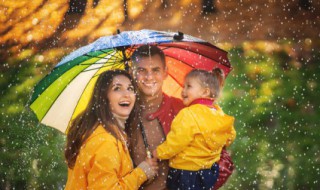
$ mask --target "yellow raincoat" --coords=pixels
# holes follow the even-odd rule
[[[128,151],[125,145],[124,145],[109,133],[101,126],[98,127],[82,146],[73,169],[68,168],[68,179],[65,190],[95,190],[108,189],[112,190],[121,189],[123,190],[128,189],[138,189],[142,183],[147,180],[147,176],[141,168],[134,168]]]
[[[172,168],[184,170],[195,171],[202,169],[209,169],[213,164],[219,160],[221,151],[224,146],[229,146],[233,141],[235,139],[236,133],[233,126],[234,118],[228,115],[224,114],[220,107],[216,105],[210,107],[210,106],[199,104],[195,104],[181,110],[173,121],[172,123],[170,132],[168,133],[166,141],[157,147],[157,154],[160,159],[169,159],[169,166]]]

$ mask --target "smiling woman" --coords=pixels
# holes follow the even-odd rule
[[[133,108],[135,101],[136,97],[135,96],[134,88],[129,78],[123,75],[119,75],[114,77],[111,85],[109,90],[107,94],[109,101],[110,108],[113,115],[118,121],[119,126],[123,128],[124,130],[124,124]]]
[[[158,168],[156,159],[147,158],[134,169],[127,146],[127,137],[124,131],[125,122],[131,113],[136,99],[132,80],[129,74],[122,70],[110,70],[100,74],[94,88],[93,95],[86,110],[75,119],[72,123],[67,136],[67,143],[65,151],[65,155],[68,166],[68,180],[65,189],[138,189],[142,183],[151,178],[157,173]]]

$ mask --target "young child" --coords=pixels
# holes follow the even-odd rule
[[[219,166],[217,163],[220,158],[220,154],[224,146],[229,146],[235,138],[236,134],[233,126],[234,118],[228,115],[224,114],[220,107],[214,103],[220,92],[224,82],[224,76],[221,69],[215,69],[211,72],[199,69],[190,71],[185,78],[185,81],[182,93],[183,102],[187,107],[181,110],[172,122],[171,129],[167,136],[166,141],[159,145],[153,153],[154,157],[161,159],[169,159],[169,164],[170,168],[167,181],[167,185],[169,189],[209,189],[213,187],[219,175]]]

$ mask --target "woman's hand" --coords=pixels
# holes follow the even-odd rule
[[[145,161],[141,162],[138,166],[139,167],[144,171],[148,179],[148,181],[152,180],[158,173],[159,168],[158,163],[156,158],[146,158]]]
[[[152,171],[153,176],[151,178],[155,177],[158,173],[159,168],[158,163],[156,158],[146,158],[146,160],[145,160],[150,167],[150,168]]]

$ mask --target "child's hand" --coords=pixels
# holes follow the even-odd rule
[[[159,159],[158,156],[156,149],[155,149],[152,154],[153,156],[153,158],[158,159]]]

